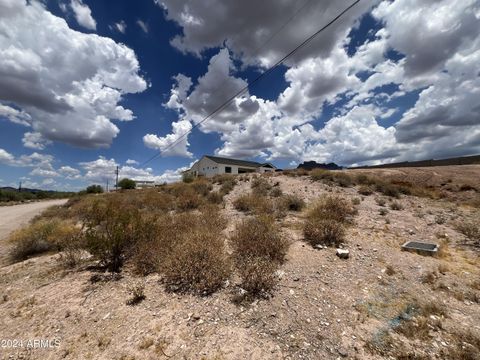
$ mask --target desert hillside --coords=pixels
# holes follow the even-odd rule
[[[225,176],[120,193],[82,196],[46,210],[27,226],[0,240],[3,255],[0,271],[0,339],[17,340],[17,346],[2,341],[0,359],[384,359],[480,359],[480,165],[421,168],[347,170],[343,171],[291,171],[262,175]],[[439,251],[432,257],[402,250],[400,246],[409,240],[439,244]],[[30,339],[50,340],[49,346],[26,346]]]

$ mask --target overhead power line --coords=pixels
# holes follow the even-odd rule
[[[253,85],[265,77],[282,64],[289,58],[312,41],[316,37],[334,23],[353,7],[360,2],[360,0],[356,0],[325,25],[310,36],[265,71],[260,74],[245,86],[230,97],[206,116],[200,121],[193,125],[191,129],[179,136],[176,140],[159,152],[139,165],[142,166],[148,163],[164,153],[169,149],[176,145],[196,128],[226,108],[234,99],[243,94]]]

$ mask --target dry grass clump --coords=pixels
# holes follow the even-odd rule
[[[400,196],[400,192],[397,186],[394,185],[390,183],[381,181],[378,181],[375,185],[375,189],[376,191],[381,193],[386,196],[395,198],[399,198]]]
[[[217,191],[212,191],[207,195],[207,199],[209,203],[214,204],[219,204],[223,203],[223,196],[221,192]]]
[[[353,222],[353,217],[356,213],[356,209],[348,203],[345,199],[331,196],[323,199],[316,203],[310,210],[307,215],[307,219],[304,224],[303,232],[306,241],[310,243],[314,247],[318,245],[333,246],[338,246],[345,241],[345,225]]]
[[[373,190],[371,186],[367,185],[362,185],[358,188],[358,192],[359,194],[367,196],[373,194],[374,191]]]
[[[397,201],[393,201],[390,205],[390,209],[393,210],[397,211],[402,210],[404,209],[403,205],[399,202]]]
[[[221,287],[231,274],[231,270],[230,261],[225,250],[225,244],[219,233],[215,230],[196,226],[195,228],[190,229],[183,233],[178,242],[173,245],[171,250],[161,266],[164,284],[167,290],[176,292],[187,293],[192,293],[200,295],[208,295],[214,292]]]
[[[272,185],[265,178],[261,177],[255,177],[251,183],[251,187],[253,194],[257,195],[258,196],[267,196],[269,191],[272,189]]]
[[[398,317],[400,323],[393,328],[396,332],[408,338],[415,339],[428,339],[430,331],[442,329],[441,317],[442,318],[446,317],[447,313],[445,306],[434,301],[426,302],[421,304],[415,301],[414,303],[409,305]]]
[[[254,208],[258,198],[252,194],[243,194],[238,197],[233,201],[233,205],[235,209],[239,211],[246,212],[253,211]]]
[[[213,183],[222,185],[222,184],[226,182],[230,182],[233,180],[235,180],[233,175],[227,174],[219,174],[221,175],[216,175],[211,179]]]
[[[225,245],[220,233],[226,225],[225,219],[221,217],[216,206],[203,207],[200,213],[172,213],[143,220],[143,236],[137,238],[129,252],[134,271],[143,275],[155,272],[163,274],[163,281],[167,290],[182,293],[191,293],[201,295],[208,295],[220,288],[231,273],[230,260],[225,250]]]
[[[480,226],[478,223],[470,222],[464,222],[456,224],[456,229],[460,232],[475,246],[480,246]]]
[[[231,238],[231,242],[233,250],[233,256],[237,270],[241,279],[241,287],[251,296],[263,296],[268,294],[272,290],[276,283],[276,279],[275,272],[278,268],[280,264],[284,262],[289,244],[281,235],[278,228],[274,222],[273,218],[266,216],[258,216],[253,218],[248,219],[237,225],[235,235]]]
[[[274,186],[270,192],[269,195],[273,197],[280,197],[284,194],[279,186]]]
[[[146,297],[144,292],[145,288],[144,284],[140,282],[138,282],[133,284],[128,287],[128,291],[131,296],[126,302],[126,304],[131,306],[136,305],[143,301]]]
[[[330,219],[316,219],[314,220],[310,219],[305,222],[303,231],[305,240],[311,244],[314,247],[318,245],[329,246],[338,246],[345,241],[345,226],[341,223],[337,221]]]
[[[18,230],[11,234],[8,240],[12,245],[9,255],[11,261],[15,262],[22,261],[32,256],[54,250],[59,251],[63,249],[69,242],[78,237],[80,230],[74,226],[72,222],[63,220],[54,219],[50,220],[41,220],[34,222],[28,226]]]
[[[280,200],[285,208],[290,211],[300,211],[306,206],[305,202],[302,198],[297,195],[293,195],[289,194],[290,195],[284,195],[280,197]]]
[[[284,201],[283,197],[270,199],[265,196],[259,196],[252,193],[246,194],[240,196],[233,201],[233,205],[236,210],[249,213],[250,212],[259,215],[263,214],[266,215],[271,215],[277,218],[281,218],[285,216],[288,209],[288,203]]]
[[[330,185],[335,184],[341,187],[349,187],[353,185],[354,181],[352,177],[346,173],[326,170],[322,169],[315,169],[310,172],[310,176],[312,180],[317,181],[321,181]]]
[[[444,359],[455,360],[459,359],[466,360],[478,360],[479,358],[478,354],[480,354],[480,335],[473,332],[470,328],[469,330],[461,330],[455,333],[452,338],[453,346],[452,345],[447,348],[443,348],[440,353],[441,358]]]
[[[343,198],[335,196],[327,196],[327,197],[320,199],[310,210],[308,214],[308,218],[328,219],[337,221],[341,223],[351,223],[353,219],[357,212],[356,208]]]
[[[225,195],[231,192],[237,183],[237,181],[232,177],[228,179],[223,181],[220,188],[220,193]]]
[[[309,171],[305,169],[301,168],[296,168],[298,169],[290,169],[284,170],[283,169],[282,174],[290,177],[296,177],[305,176],[309,175]]]

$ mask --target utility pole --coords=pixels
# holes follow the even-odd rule
[[[19,185],[18,191],[21,192],[22,188],[22,180],[21,182],[20,180]]]
[[[106,191],[108,194],[109,190],[109,180],[107,177],[106,182]]]
[[[117,192],[118,189],[118,180],[119,172],[119,168],[117,165],[116,169],[116,173],[115,171],[116,175],[116,181],[115,188]]]

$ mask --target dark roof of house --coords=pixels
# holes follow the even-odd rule
[[[243,166],[252,167],[258,167],[265,166],[269,165],[273,167],[273,165],[269,164],[262,164],[257,162],[251,161],[241,160],[228,158],[220,157],[205,155],[205,157],[217,163],[231,165]]]

